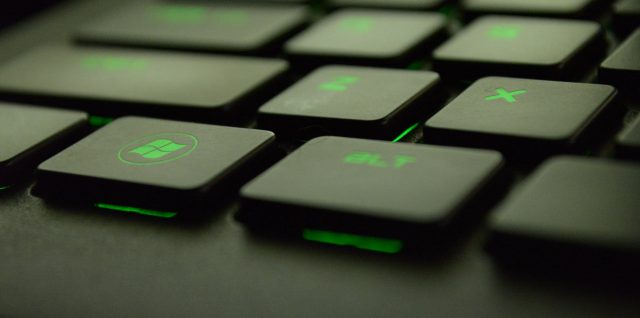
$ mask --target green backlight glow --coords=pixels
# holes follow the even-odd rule
[[[120,161],[129,165],[140,166],[160,164],[171,162],[187,156],[193,152],[198,147],[198,140],[195,136],[185,133],[161,133],[146,136],[135,140],[125,145],[118,151],[117,156]]]
[[[401,140],[407,135],[416,129],[419,125],[419,123],[415,123],[415,124],[408,128],[395,138],[392,142],[397,142]]]
[[[349,246],[364,250],[393,254],[401,251],[404,245],[401,240],[390,239],[377,237],[359,235],[312,229],[304,229],[303,234],[303,239],[310,241],[341,246]]]
[[[340,25],[341,25],[343,29],[350,31],[356,32],[360,32],[362,33],[370,31],[374,27],[374,23],[373,19],[365,17],[350,17],[352,18],[347,18],[342,21]]]
[[[489,37],[497,39],[514,39],[518,37],[520,33],[520,28],[515,26],[505,25],[496,25],[498,26],[493,26],[489,31],[488,33]]]
[[[380,154],[365,152],[353,152],[348,154],[343,158],[343,162],[348,164],[359,165],[382,168],[386,168],[390,167],[389,160],[388,155],[386,159],[382,157],[386,157]],[[411,163],[415,163],[417,161],[416,157],[403,155],[394,155],[393,158],[393,168],[399,169]]]
[[[496,91],[497,95],[494,95],[485,97],[485,100],[490,101],[494,100],[503,99],[509,103],[513,103],[517,101],[515,97],[513,96],[524,94],[528,91],[526,90],[517,90],[509,92],[503,88],[497,88]]]
[[[324,82],[319,86],[320,90],[329,91],[344,91],[348,89],[348,85],[354,84],[360,81],[360,78],[355,76],[338,76],[330,81]]]
[[[113,121],[114,119],[109,117],[105,117],[92,115],[92,116],[89,117],[89,124],[94,127],[100,127],[105,125]]]
[[[206,11],[204,8],[195,6],[173,5],[160,5],[162,6],[153,7],[151,11],[152,16],[160,21],[175,24],[198,24],[204,21]]]
[[[10,188],[12,186],[6,185],[4,186],[0,185],[0,191],[6,190]]]
[[[424,67],[426,63],[423,61],[415,61],[413,62],[407,66],[407,69],[412,70],[422,70]]]
[[[170,218],[174,217],[177,213],[173,212],[159,211],[139,208],[102,203],[96,203],[94,206],[98,208],[116,211],[131,213],[135,213],[143,215],[158,217],[165,218]]]

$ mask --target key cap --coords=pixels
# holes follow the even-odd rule
[[[260,90],[270,88],[288,66],[284,61],[268,59],[197,55],[193,54],[95,48],[83,48],[63,46],[46,46],[23,54],[5,64],[0,66],[0,95],[10,98],[84,109],[91,113],[109,117],[130,114],[139,114],[156,117],[182,118],[196,121],[213,122],[230,121],[236,116],[256,108],[264,93]]]
[[[588,65],[587,59],[592,63],[603,51],[604,45],[600,26],[594,22],[538,18],[487,16],[476,20],[451,39],[436,49],[433,54],[435,70],[442,75],[452,78],[470,79],[490,75],[498,75],[552,79],[563,78],[573,78],[581,75]]]
[[[397,144],[385,142],[339,137],[320,137],[310,141],[249,183],[241,189],[242,207],[237,218],[256,230],[302,233],[308,239],[317,239],[324,234],[341,236],[346,245],[359,245],[352,235],[377,238],[409,245],[426,236],[439,240],[447,227],[455,223],[455,219],[464,215],[463,207],[478,198],[486,198],[485,191],[492,190],[491,185],[501,168],[502,158],[498,152],[409,144]]]
[[[275,135],[267,131],[136,117],[124,117],[111,123],[41,164],[38,168],[36,185],[33,190],[33,194],[47,199],[65,202],[76,202],[110,209],[169,217],[181,213],[196,213],[229,197],[248,178],[253,176],[269,162],[268,157]]]
[[[578,147],[581,143],[589,141],[589,133],[599,131],[597,123],[605,120],[610,113],[615,113],[615,107],[611,106],[616,94],[616,89],[607,85],[560,82],[500,77],[487,77],[477,81],[425,123],[424,138],[426,143],[445,144],[492,148],[501,150],[511,155],[537,157]]]
[[[626,34],[630,33],[635,29],[640,26],[640,1],[636,0],[619,0],[614,3],[613,10],[613,26],[616,31],[622,34]]]
[[[13,184],[29,176],[35,169],[38,163],[67,146],[86,131],[87,125],[87,114],[77,111],[61,110],[0,102],[0,188]]]
[[[280,135],[312,137],[320,135],[336,135],[392,139],[408,127],[424,118],[428,114],[430,106],[434,112],[435,88],[439,81],[438,74],[426,71],[422,72],[363,67],[339,66],[327,66],[317,70],[265,104],[258,111],[258,127],[274,131]]]
[[[558,157],[548,161],[529,178],[521,189],[511,196],[498,208],[492,221],[490,239],[487,247],[500,260],[519,266],[545,266],[558,267],[565,266],[570,270],[576,272],[582,269],[598,268],[595,264],[606,265],[613,268],[614,272],[622,267],[631,267],[636,274],[640,251],[640,215],[639,211],[640,165],[619,161],[574,157]]]
[[[640,116],[637,116],[634,121],[629,124],[615,139],[616,153],[619,157],[640,159]]]
[[[302,65],[315,65],[333,63],[377,65],[392,66],[406,66],[416,59],[428,53],[430,48],[438,42],[444,34],[445,20],[442,15],[435,13],[402,12],[359,9],[344,9],[329,15],[289,41],[285,45],[285,51],[295,63]]]
[[[638,96],[638,83],[640,83],[640,28],[639,28],[630,36],[600,65],[599,74],[600,81],[616,86],[626,95],[633,99],[640,100]]]
[[[533,1],[529,0],[463,0],[462,7],[466,19],[472,19],[482,15],[491,14],[525,15],[530,16],[541,16],[563,18],[583,18],[596,17],[606,11],[608,5],[607,1],[595,0],[565,0],[561,1],[553,0],[537,0]]]
[[[393,1],[383,0],[329,0],[329,5],[337,7],[363,7],[376,8],[399,9],[410,9],[414,10],[427,9],[434,9],[440,6],[444,3],[444,0],[397,0]]]
[[[209,51],[223,51],[239,53],[263,53],[272,50],[286,37],[298,29],[305,21],[305,7],[294,6],[247,4],[144,2],[128,4],[116,11],[92,21],[80,29],[77,34],[78,39],[83,42],[112,44],[128,46]]]

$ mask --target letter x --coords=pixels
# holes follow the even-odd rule
[[[501,99],[505,99],[508,103],[513,103],[517,101],[515,97],[513,96],[515,96],[526,93],[528,91],[524,90],[518,90],[510,92],[507,91],[503,88],[497,88],[496,91],[497,95],[489,96],[485,97],[485,100],[489,101],[494,100]]]

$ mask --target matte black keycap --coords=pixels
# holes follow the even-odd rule
[[[564,0],[560,1],[556,0],[462,0],[462,7],[466,18],[473,18],[481,15],[492,14],[500,14],[519,15],[536,16],[574,18],[582,18],[595,17],[603,12],[607,5],[608,1],[598,0]]]
[[[435,13],[430,13],[387,11],[359,9],[344,9],[329,15],[289,41],[285,45],[285,51],[296,63],[312,65],[332,63],[361,64],[395,66],[406,66],[416,59],[427,55],[430,47],[440,40],[444,33],[445,19],[442,15]]]
[[[0,187],[8,186],[27,176],[35,170],[36,165],[49,156],[60,150],[81,136],[88,126],[86,114],[79,111],[61,110],[0,102]]]
[[[502,158],[499,153],[492,151],[409,144],[396,144],[387,142],[339,137],[320,137],[310,141],[243,187],[241,191],[242,208],[237,218],[258,230],[294,231],[307,229],[306,236],[316,236],[324,231],[406,240],[429,236],[437,237],[460,216],[464,206],[476,198],[482,198],[479,193],[492,188],[488,185],[501,168]]]
[[[619,0],[614,3],[613,10],[613,26],[616,31],[623,34],[626,34],[631,32],[635,29],[640,26],[640,1],[636,0]]]
[[[581,138],[594,131],[597,126],[589,127],[598,122],[599,116],[606,119],[616,108],[611,106],[616,93],[615,88],[607,85],[561,82],[500,77],[487,77],[477,81],[425,123],[424,138],[426,143],[446,144],[494,148],[513,154],[538,156],[569,149],[582,144]]]
[[[627,158],[631,158],[640,159],[640,116],[636,116],[635,120],[628,125],[615,139],[616,153],[619,156]]]
[[[41,164],[38,168],[36,185],[33,194],[49,199],[66,202],[75,202],[128,211],[155,211],[157,215],[172,216],[179,212],[187,213],[201,210],[224,199],[266,164],[274,137],[273,133],[267,131],[136,117],[124,117],[111,123]]]
[[[60,46],[46,46],[27,52],[0,66],[0,94],[10,98],[83,109],[95,114],[111,116],[138,114],[155,117],[181,118],[198,121],[211,122],[226,121],[243,112],[251,111],[259,105],[263,93],[261,89],[269,87],[287,68],[286,62],[274,59],[205,55],[117,49]]]
[[[587,268],[597,269],[596,263],[615,269],[630,266],[636,274],[640,252],[640,194],[640,165],[627,162],[575,157],[558,157],[548,161],[529,178],[521,189],[508,198],[497,210],[491,226],[491,235],[488,248],[497,256],[507,262],[521,266],[566,266],[573,272]]]
[[[637,95],[640,81],[640,27],[635,32],[626,39],[601,65],[599,71],[599,77],[602,82],[611,84],[619,88],[626,95],[634,99],[640,99]]]
[[[340,7],[364,7],[377,8],[400,9],[433,9],[438,7],[444,3],[444,0],[395,0],[391,1],[387,0],[329,0],[329,5]]]
[[[445,77],[468,79],[491,75],[530,77],[551,79],[562,78],[573,78],[580,75],[588,64],[585,60],[595,60],[604,48],[601,27],[596,22],[554,19],[498,16],[486,16],[476,20],[435,50],[433,55],[435,70]]]
[[[241,53],[262,52],[274,47],[278,42],[302,25],[305,20],[305,7],[293,6],[251,4],[229,4],[197,2],[144,2],[128,4],[120,9],[92,21],[78,30],[77,37],[83,42],[102,43],[131,46],[212,51],[228,51]]]
[[[340,66],[326,66],[315,71],[261,107],[258,114],[259,127],[285,134],[309,137],[317,135],[337,135],[359,137],[393,138],[410,126],[425,119],[431,105],[431,112],[435,112],[435,88],[439,81],[439,75],[433,72],[400,70],[364,67]]]

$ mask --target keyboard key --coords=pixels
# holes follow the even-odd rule
[[[434,116],[426,122],[424,133],[425,142],[430,143],[495,148],[510,154],[536,157],[569,149],[580,144],[587,133],[597,131],[596,126],[590,127],[596,120],[615,109],[611,104],[616,94],[615,88],[605,85],[548,81],[498,77],[488,77],[477,81]]]
[[[194,213],[231,195],[240,185],[268,163],[269,149],[275,139],[273,133],[266,131],[126,116],[111,123],[38,166],[36,185],[33,190],[34,194],[48,199],[66,202],[76,202],[130,212],[150,212],[162,216],[172,216],[179,212]]]
[[[469,79],[491,75],[497,75],[553,79],[560,78],[572,78],[580,75],[587,65],[586,60],[594,60],[603,52],[604,46],[600,25],[594,22],[538,18],[487,16],[476,20],[434,51],[434,69],[444,77]]]
[[[62,46],[46,46],[23,54],[0,67],[0,94],[11,98],[84,109],[93,114],[109,116],[140,114],[148,116],[178,118],[208,122],[227,121],[239,114],[257,108],[260,93],[259,89],[267,87],[286,70],[287,65],[284,61],[269,59],[198,55],[194,54],[95,48],[82,48]]]
[[[630,158],[640,159],[640,116],[637,116],[634,121],[627,126],[616,138],[615,142],[616,148],[616,154],[621,157]]]
[[[639,211],[640,165],[631,163],[576,157],[560,157],[549,160],[526,181],[523,187],[501,205],[495,215],[488,247],[500,260],[522,266],[552,265],[552,267],[566,265],[572,272],[584,269],[597,269],[596,263],[616,268],[630,266],[636,274],[640,251],[640,215]]]
[[[435,9],[444,3],[444,0],[396,0],[392,1],[386,0],[329,0],[329,5],[339,7],[364,7],[377,8],[400,9],[410,9],[414,10],[425,9]]]
[[[445,19],[442,15],[435,13],[425,13],[353,9],[344,9],[329,15],[289,41],[285,45],[285,50],[294,62],[303,65],[311,65],[335,63],[395,66],[407,66],[415,59],[424,57],[432,46],[441,39],[445,31]]]
[[[462,3],[462,9],[465,13],[465,17],[469,19],[488,14],[500,14],[538,16],[565,18],[581,18],[596,17],[603,12],[606,11],[607,1],[599,0],[565,0],[561,1],[553,0],[464,0]]]
[[[623,34],[627,34],[631,32],[638,27],[640,27],[640,1],[636,0],[619,0],[614,3],[613,10],[613,26],[616,31]]]
[[[614,51],[601,65],[599,71],[599,79],[603,82],[611,84],[619,88],[620,90],[631,98],[640,100],[640,97],[636,96],[638,93],[638,83],[640,83],[640,27],[635,32]]]
[[[52,109],[0,102],[0,187],[5,187],[29,176],[35,169],[38,163],[67,146],[87,130],[87,115],[82,112]]]
[[[435,111],[434,102],[435,88],[439,81],[438,73],[363,67],[339,66],[327,66],[317,70],[265,104],[259,109],[258,118],[259,127],[287,135],[302,137],[314,137],[320,135],[335,135],[391,139],[413,124],[424,119],[429,111],[429,105]]]
[[[287,36],[297,29],[305,22],[306,14],[304,7],[294,6],[247,4],[178,3],[163,2],[129,3],[123,8],[91,22],[80,29],[77,36],[83,42],[112,44],[130,46],[211,51],[228,51],[240,53],[249,53],[264,52],[272,48]]]
[[[463,207],[474,199],[486,197],[482,193],[492,190],[490,183],[501,168],[502,158],[498,152],[422,145],[403,144],[339,137],[320,137],[310,141],[245,186],[241,190],[242,207],[237,217],[251,228],[290,234],[304,234],[305,238],[317,241],[326,233],[342,233],[345,245],[358,245],[358,241],[353,235],[402,241],[411,244],[413,239],[428,237],[439,239],[456,220],[463,215]]]

